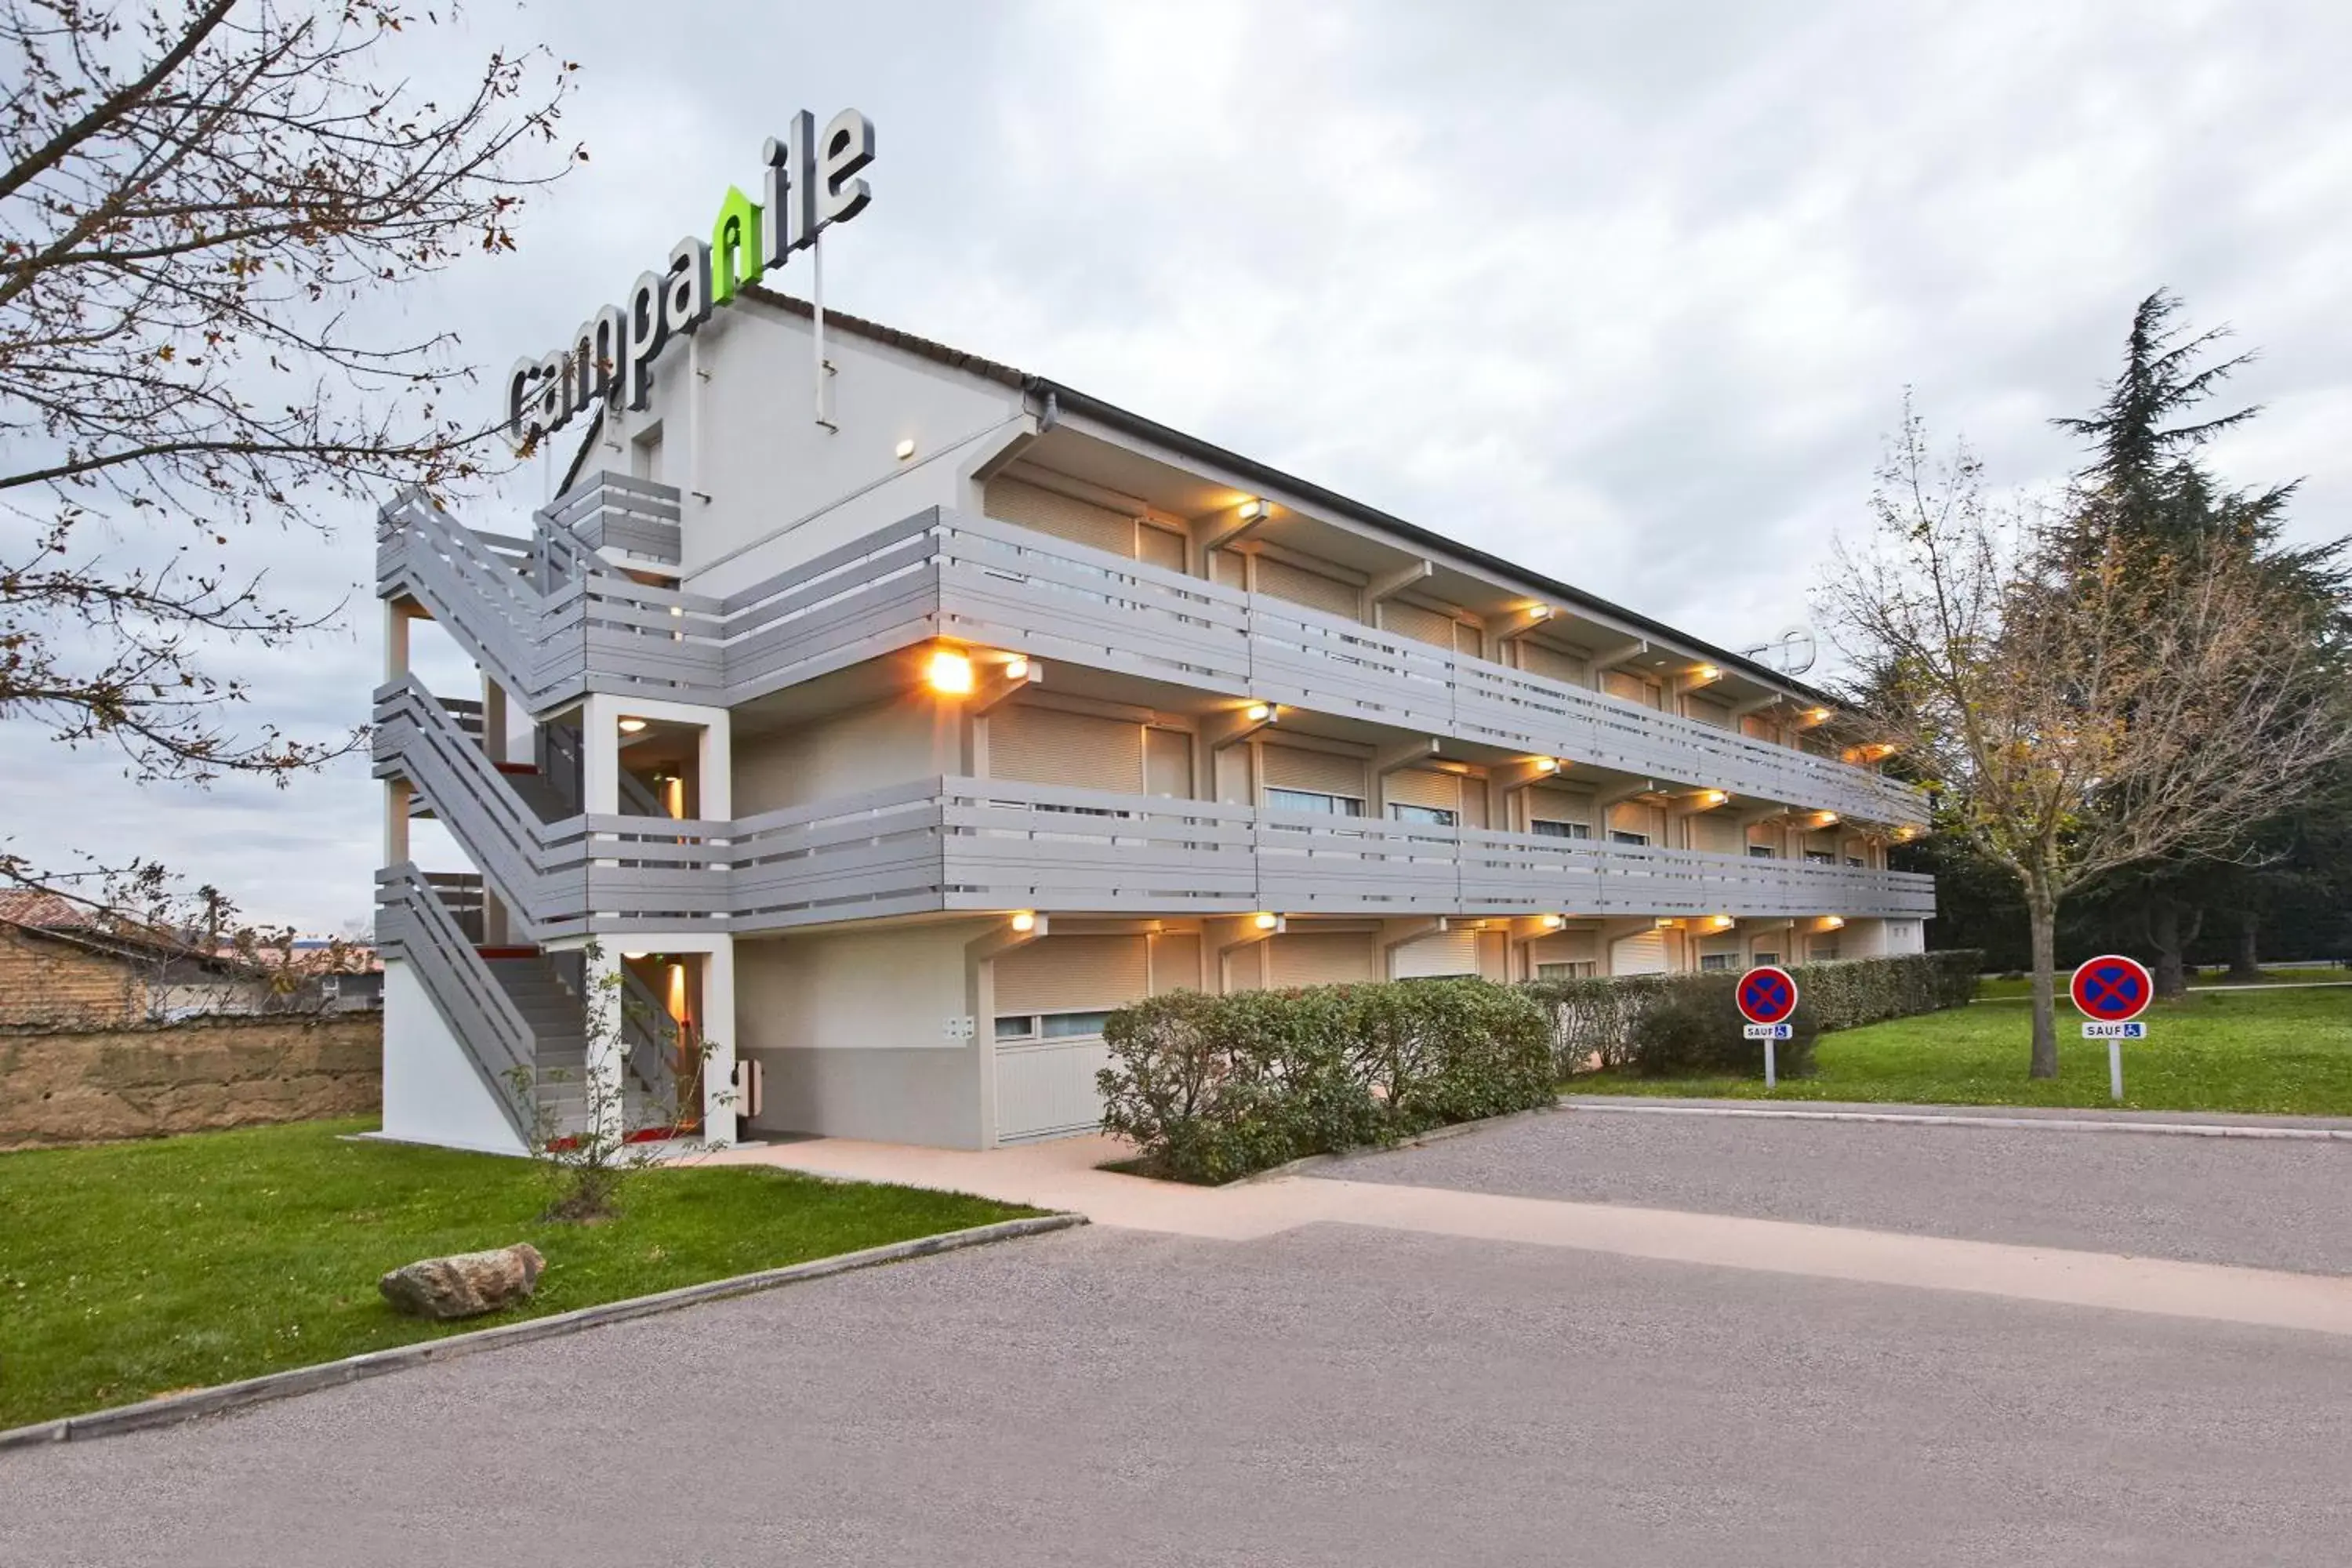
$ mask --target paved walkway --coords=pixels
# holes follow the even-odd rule
[[[1582,1250],[1631,1258],[2352,1336],[2352,1279],[1756,1218],[1321,1177],[1282,1177],[1221,1189],[1192,1188],[1096,1169],[1129,1151],[1108,1138],[1081,1138],[991,1152],[943,1151],[823,1138],[713,1155],[729,1163],[770,1163],[818,1173],[950,1190],[1086,1215],[1099,1226],[1241,1242],[1325,1223]]]

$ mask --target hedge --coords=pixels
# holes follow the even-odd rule
[[[1636,1055],[1637,1026],[1643,1015],[1678,994],[1727,994],[1732,977],[1716,972],[1528,982],[1517,987],[1550,1014],[1558,1069],[1562,1078],[1597,1069],[1642,1070]],[[1963,1005],[1972,997],[1982,955],[1977,949],[1790,966],[1806,1009],[1825,1033]]]
[[[1555,1097],[1555,1041],[1545,1009],[1517,988],[1470,979],[1414,981],[1208,995],[1184,990],[1157,995],[1111,1015],[1103,1031],[1113,1064],[1097,1076],[1105,1104],[1102,1128],[1139,1144],[1146,1169],[1180,1180],[1218,1184],[1310,1154],[1388,1144],[1437,1126],[1550,1104]]]

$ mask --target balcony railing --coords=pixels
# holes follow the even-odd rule
[[[379,550],[380,592],[413,592],[536,713],[593,689],[730,707],[932,637],[952,637],[1238,698],[1250,698],[1644,777],[1877,822],[1922,823],[1926,803],[1912,787],[1846,764],[1309,609],[1110,554],[1007,522],[934,510],[893,524],[720,600],[645,586],[584,562],[580,577],[541,597],[520,582],[513,542],[472,534],[433,507],[388,508]]]

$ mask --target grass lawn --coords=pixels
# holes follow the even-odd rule
[[[2248,984],[2352,984],[2352,971],[2334,966],[2300,969],[2261,970],[2258,981],[2231,981],[2222,969],[2208,969],[2189,978],[2190,988]],[[1979,980],[1979,1000],[2009,1000],[2031,998],[2031,981],[2025,978],[1990,977]],[[2055,977],[2055,992],[2062,1006],[2066,1005],[2066,991],[2071,970],[2062,969]]]
[[[491,1325],[1034,1213],[982,1199],[883,1185],[831,1183],[769,1168],[712,1166],[646,1171],[631,1180],[618,1218],[588,1227],[537,1221],[551,1194],[547,1172],[527,1161],[342,1140],[369,1121],[317,1122],[85,1148],[0,1153],[0,1428]],[[457,1324],[434,1325],[395,1315],[375,1289],[381,1273],[418,1258],[526,1240],[548,1258],[535,1298],[520,1308]]]
[[[2123,1044],[2127,1109],[2352,1115],[2352,988],[2206,993],[2149,1009],[2150,1038]],[[1822,1037],[1814,1078],[1781,1081],[1772,1100],[2109,1107],[2106,1045],[2080,1038],[2079,1018],[2062,998],[2058,1021],[2060,1075],[2054,1081],[2029,1079],[2030,1009],[2011,1003],[1987,1003]],[[1576,1078],[1566,1087],[1570,1092],[1766,1099],[1760,1079],[1644,1079],[1612,1072]]]

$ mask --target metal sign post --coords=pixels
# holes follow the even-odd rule
[[[2111,1098],[2120,1103],[2125,1097],[2120,1044],[2125,1039],[2146,1039],[2147,1026],[2137,1020],[2153,1000],[2153,977],[2146,966],[2128,957],[2111,954],[2093,958],[2077,968],[2070,983],[2070,996],[2087,1020],[2082,1026],[2083,1038],[2106,1040],[2109,1057]]]
[[[1798,988],[1792,976],[1780,967],[1765,965],[1751,969],[1742,975],[1734,993],[1738,1007],[1747,1021],[1742,1037],[1764,1043],[1765,1086],[1769,1093],[1777,1087],[1777,1041],[1792,1038],[1793,1029],[1789,1020],[1797,1006]]]

